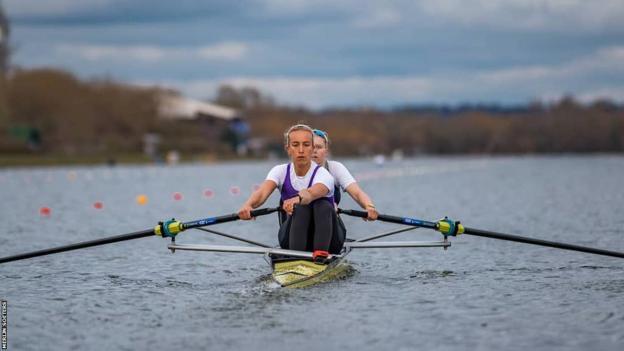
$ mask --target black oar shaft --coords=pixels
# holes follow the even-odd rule
[[[217,224],[222,223],[234,221],[239,219],[238,214],[232,214],[216,217],[212,217],[183,223],[182,225],[184,229],[188,229],[197,228],[209,225]],[[266,215],[274,212],[278,210],[278,208],[261,208],[263,209],[251,210],[251,217],[256,217]]]
[[[123,241],[136,239],[154,235],[153,229],[121,235],[89,241],[82,242],[68,245],[21,254],[0,258],[0,264],[3,263],[25,259],[58,253],[85,248]]]
[[[536,245],[568,250],[588,253],[613,257],[624,258],[624,253],[620,252],[606,250],[593,248],[570,244],[537,239],[531,238],[508,234],[494,232],[470,228],[465,228],[465,234],[490,238]]]
[[[155,234],[154,228],[100,239],[61,246],[53,248],[41,250],[0,258],[0,264],[8,262],[20,260],[47,255],[69,251],[96,246],[151,236]],[[198,228],[204,226],[234,221],[239,219],[238,214],[231,214],[218,217],[212,217],[194,221],[183,223],[183,229]],[[279,208],[264,208],[251,211],[252,217],[263,216],[275,212]]]
[[[508,234],[494,232],[477,229],[463,227],[464,231],[463,234],[485,237],[495,239],[511,241],[549,247],[567,250],[576,251],[600,255],[620,258],[624,258],[624,253],[620,252],[594,248],[570,244],[531,238]],[[422,227],[437,230],[439,230],[438,223],[405,217],[399,217],[380,214],[378,220],[386,222],[410,225],[417,227]],[[366,218],[367,216],[366,212],[354,210],[347,210],[339,209],[339,213],[343,213],[352,216]]]

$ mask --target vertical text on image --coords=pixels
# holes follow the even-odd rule
[[[0,300],[1,310],[1,349],[6,350],[8,345],[8,337],[7,333],[8,323],[8,302],[4,300]]]

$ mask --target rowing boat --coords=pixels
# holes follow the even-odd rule
[[[272,269],[272,279],[283,287],[296,288],[302,288],[342,277],[348,272],[349,267],[344,258],[350,253],[351,248],[344,248],[340,254],[334,255],[325,263],[315,262],[309,259],[304,259],[287,256],[283,256],[272,254],[267,254],[266,257]]]
[[[448,248],[451,244],[448,240],[436,241],[375,241],[375,239],[414,229],[416,227],[409,227],[375,235],[345,243],[343,250],[340,254],[333,254],[329,256],[327,262],[321,264],[313,262],[313,252],[292,250],[270,247],[264,244],[251,241],[234,235],[228,234],[205,228],[199,229],[205,231],[232,239],[254,244],[256,246],[217,245],[193,244],[178,244],[173,242],[167,246],[173,253],[178,250],[189,251],[218,252],[253,254],[263,254],[272,269],[271,278],[281,286],[289,288],[301,288],[329,281],[337,278],[344,277],[349,270],[349,266],[345,259],[352,250],[356,249],[436,247]]]

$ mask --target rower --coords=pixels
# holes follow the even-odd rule
[[[334,178],[335,183],[334,196],[335,206],[337,207],[341,199],[341,190],[347,192],[353,199],[357,203],[367,212],[367,216],[364,220],[376,220],[379,214],[373,202],[368,194],[363,191],[344,164],[340,162],[332,160],[328,160],[329,152],[329,138],[326,132],[318,129],[314,129],[314,146],[313,161],[327,169]],[[336,216],[336,225],[337,229],[336,234],[332,237],[331,250],[333,252],[343,247],[346,236],[346,228],[340,216]]]
[[[330,246],[334,232],[335,219],[337,215],[334,206],[334,178],[327,170],[311,160],[314,149],[313,138],[313,131],[308,125],[298,124],[289,128],[284,135],[285,149],[290,159],[290,163],[277,165],[271,169],[263,183],[251,195],[238,211],[239,217],[244,220],[251,220],[251,210],[262,205],[277,187],[281,191],[281,208],[285,213],[284,220],[280,221],[279,238],[279,243],[282,248],[303,251],[312,251],[315,261],[322,261],[329,256]]]

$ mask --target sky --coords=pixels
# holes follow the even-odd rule
[[[12,64],[23,68],[54,67],[69,70],[83,79],[106,77],[133,84],[154,85],[174,88],[191,97],[211,100],[220,85],[253,86],[284,104],[319,108],[364,106],[373,107],[432,104],[491,104],[514,105],[537,101],[554,101],[569,94],[586,103],[601,98],[624,103],[624,0],[386,0],[267,0],[231,1],[211,0],[0,0],[11,24]]]

